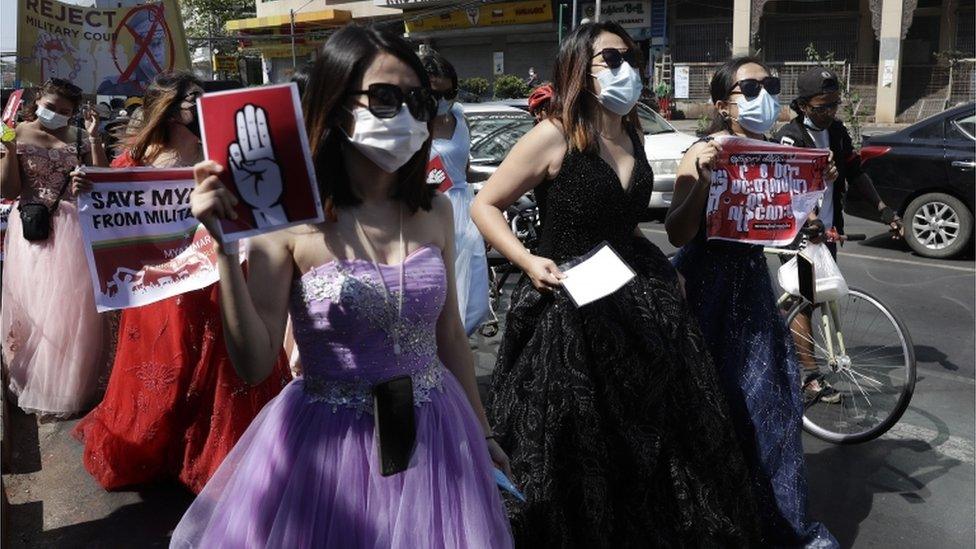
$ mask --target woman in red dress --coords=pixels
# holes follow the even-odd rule
[[[102,403],[78,424],[74,434],[84,442],[84,466],[107,490],[174,477],[195,493],[199,492],[258,412],[291,378],[283,352],[272,377],[251,388],[236,375],[226,352],[218,303],[219,287],[214,285],[123,312],[119,330],[118,349],[106,396]],[[165,73],[158,76],[146,92],[142,122],[128,137],[128,150],[112,162],[113,167],[151,166],[158,167],[191,166],[202,159],[195,100],[203,93],[199,80],[187,73]]]

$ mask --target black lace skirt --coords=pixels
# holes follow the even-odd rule
[[[562,293],[540,295],[523,276],[514,292],[488,400],[490,419],[510,457],[515,479],[528,498],[528,503],[508,502],[516,543],[522,547],[711,547],[752,545],[758,528],[742,454],[701,335],[678,289],[675,271],[660,250],[642,238],[624,256],[639,275],[615,294],[578,309]]]

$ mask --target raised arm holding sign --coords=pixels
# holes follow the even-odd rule
[[[228,168],[221,173],[221,182],[235,196],[234,217],[222,219],[219,226],[223,241],[228,242],[301,224],[322,222],[324,215],[309,151],[309,146],[296,84],[281,85],[206,94],[199,100],[199,116],[202,123],[202,136],[206,158]]]

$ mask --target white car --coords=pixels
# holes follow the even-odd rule
[[[527,112],[527,99],[500,102],[462,104],[466,117],[471,127],[471,164],[470,183],[477,188],[492,174],[518,140],[534,126],[534,120]],[[654,111],[640,103],[638,109],[644,134],[645,154],[654,173],[654,186],[649,205],[649,218],[662,220],[671,201],[678,162],[696,138],[678,131]]]

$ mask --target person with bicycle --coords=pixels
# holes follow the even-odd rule
[[[905,232],[902,221],[898,214],[881,199],[869,175],[861,170],[859,156],[853,145],[853,141],[846,127],[836,116],[841,103],[841,97],[838,76],[825,67],[819,66],[810,69],[800,76],[797,83],[797,96],[790,105],[798,116],[774,133],[774,140],[783,144],[797,147],[829,149],[832,153],[838,173],[837,179],[827,184],[827,189],[818,211],[811,216],[808,225],[812,230],[811,241],[817,243],[825,242],[824,234],[832,228],[840,235],[844,234],[843,204],[850,188],[875,205],[882,221],[889,226],[893,238],[901,238]],[[835,259],[837,254],[837,242],[827,241],[826,243]]]
[[[825,67],[816,66],[803,73],[797,81],[797,96],[790,105],[798,116],[774,133],[774,140],[794,147],[830,149],[839,175],[836,179],[827,183],[827,188],[819,208],[808,219],[804,232],[805,238],[816,244],[825,244],[836,260],[838,242],[843,243],[844,225],[843,208],[848,188],[852,188],[876,206],[883,222],[889,225],[893,238],[901,238],[904,233],[901,219],[879,196],[870,177],[860,169],[860,159],[847,128],[835,117],[841,102],[839,81],[836,74]],[[839,403],[842,395],[828,384],[819,370],[810,347],[810,315],[799,315],[792,327],[804,370],[803,381],[804,398],[807,403],[814,402]]]

